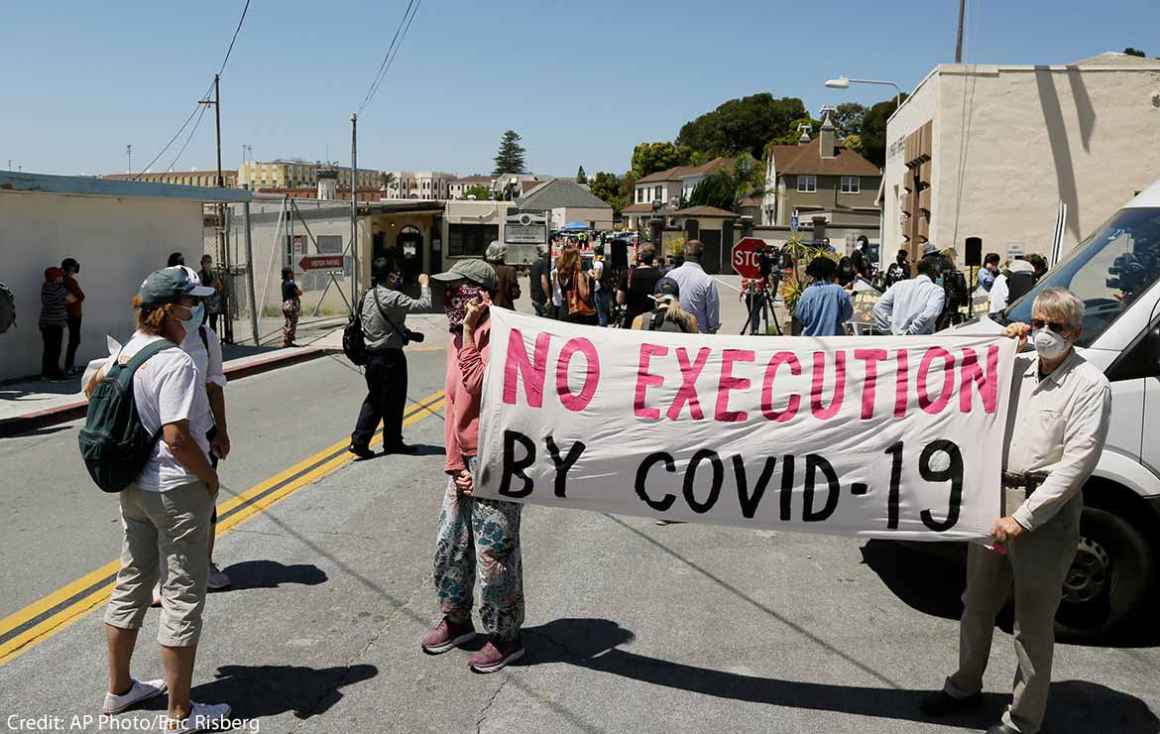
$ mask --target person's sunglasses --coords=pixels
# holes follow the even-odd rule
[[[1068,329],[1068,325],[1060,322],[1047,321],[1040,319],[1033,319],[1031,321],[1033,328],[1038,329],[1048,328],[1055,333],[1062,333]]]

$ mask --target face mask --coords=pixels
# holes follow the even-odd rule
[[[191,317],[187,320],[182,320],[182,325],[187,333],[191,333],[200,326],[204,316],[204,304],[199,303],[195,306],[190,308],[191,312]]]
[[[1045,328],[1037,330],[1033,333],[1033,343],[1039,356],[1049,360],[1057,360],[1065,354],[1070,345],[1069,340],[1049,329]]]
[[[463,284],[449,289],[445,292],[444,309],[448,319],[450,329],[454,330],[462,326],[465,317],[467,304],[481,295],[481,288],[473,284]]]

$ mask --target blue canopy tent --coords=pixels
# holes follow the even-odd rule
[[[575,221],[565,225],[561,230],[562,231],[571,232],[586,231],[590,228],[587,222]]]

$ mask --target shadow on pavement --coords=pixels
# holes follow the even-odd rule
[[[965,587],[965,543],[924,544],[921,548],[898,542],[871,539],[861,549],[864,563],[874,571],[895,596],[912,608],[925,614],[952,620],[960,620],[963,608],[960,597]],[[1093,640],[1081,638],[1062,630],[1057,630],[1058,643],[1114,648],[1154,647],[1160,645],[1160,628],[1154,623],[1157,594],[1153,594],[1152,601],[1144,605],[1144,611],[1122,625],[1112,633]],[[997,626],[1009,635],[1013,633],[1013,612],[1010,604],[998,615]]]
[[[266,560],[256,560],[236,563],[223,570],[232,582],[229,591],[262,588],[276,588],[283,584],[320,585],[328,580],[328,575],[314,564],[297,564],[288,566],[276,561]]]
[[[228,703],[232,706],[231,718],[247,719],[275,716],[291,711],[298,719],[306,719],[328,711],[344,697],[341,689],[376,677],[380,671],[374,665],[357,665],[317,669],[301,666],[264,665],[260,666],[223,666],[218,669],[214,681],[195,686],[191,691],[192,700],[216,703]],[[161,696],[147,708],[165,708],[165,699]]]
[[[636,654],[617,647],[634,641],[634,633],[606,619],[560,619],[538,627],[524,628],[529,655],[517,665],[563,663],[651,684],[725,699],[793,708],[983,729],[997,722],[1010,698],[1008,694],[984,693],[982,706],[972,712],[936,719],[924,715],[918,707],[930,691],[880,687],[850,686],[749,676],[678,663]],[[1160,734],[1160,722],[1145,702],[1136,697],[1097,684],[1080,681],[1066,681],[1053,684],[1045,729],[1061,734],[1089,734],[1093,732],[1137,732],[1141,734]]]
[[[411,444],[410,446],[413,451],[410,455],[417,456],[428,456],[443,455],[445,451],[444,447],[440,445],[424,444]]]

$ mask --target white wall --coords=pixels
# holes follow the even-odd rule
[[[133,332],[132,298],[149,272],[165,266],[169,253],[180,250],[194,267],[202,249],[202,207],[200,202],[168,199],[95,197],[0,191],[0,251],[3,255],[0,278],[16,294],[17,326],[0,336],[0,380],[39,374],[43,345],[38,326],[43,270],[70,256],[78,260],[82,269],[78,280],[87,297],[83,306],[82,338],[77,364],[107,354],[105,334],[124,340]]]
[[[1160,111],[1151,100],[1160,90],[1159,64],[1143,70],[1120,67],[1062,67],[943,66],[928,80],[889,123],[888,146],[933,118],[932,204],[931,241],[960,248],[968,235],[982,237],[984,252],[995,251],[1005,256],[1009,243],[1023,244],[1026,253],[1048,254],[1060,199],[1070,204],[1063,249],[1071,248],[1138,191],[1160,178]],[[887,152],[884,241],[889,252],[899,246],[898,201],[893,191],[903,176],[903,155]]]

